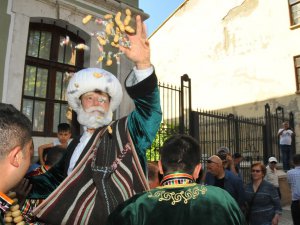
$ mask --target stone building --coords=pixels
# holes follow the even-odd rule
[[[106,66],[105,60],[101,63],[96,63],[99,57],[98,40],[91,36],[91,32],[99,32],[101,25],[94,22],[96,18],[103,19],[106,14],[114,15],[119,11],[123,12],[128,8],[132,13],[132,25],[136,14],[140,14],[143,19],[148,19],[148,15],[138,8],[138,0],[127,0],[121,1],[111,0],[1,0],[0,7],[0,23],[1,27],[0,40],[0,101],[12,104],[26,114],[33,123],[35,150],[41,143],[49,143],[51,138],[55,137],[57,123],[68,121],[66,115],[68,108],[65,93],[67,82],[67,73],[75,72],[84,67],[100,67],[106,69],[115,74],[122,83],[132,67],[132,63],[122,56],[119,64],[115,63],[111,66]],[[116,113],[117,118],[128,113],[132,106],[128,96],[124,96],[123,103]],[[73,47],[82,42],[89,47],[90,51],[77,50]],[[87,14],[92,16],[93,22],[83,24],[82,20]],[[78,133],[79,128],[73,114],[72,123]],[[62,45],[67,36],[70,40],[71,46]]]
[[[155,66],[158,77],[160,81],[178,85],[183,74],[188,74],[192,81],[192,104],[194,109],[198,108],[226,112],[248,117],[263,116],[265,103],[270,104],[271,112],[275,112],[278,107],[283,108],[286,116],[290,112],[294,113],[296,134],[300,133],[300,46],[299,42],[300,32],[300,0],[283,0],[279,1],[261,0],[229,0],[225,1],[213,0],[186,0],[150,37],[150,42],[152,49],[152,61]],[[300,153],[300,136],[296,135],[296,151]]]

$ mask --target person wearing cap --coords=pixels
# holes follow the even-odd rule
[[[242,210],[244,210],[245,202],[245,196],[243,184],[242,179],[237,176],[231,172],[231,171],[224,168],[222,159],[218,156],[216,155],[212,155],[214,156],[209,157],[207,161],[207,171],[205,175],[205,184],[210,185],[216,186],[225,190],[234,198]]]
[[[110,214],[106,225],[117,225],[121,224],[132,225],[191,225],[197,224],[220,225],[246,225],[245,219],[235,200],[226,191],[216,187],[197,184],[196,180],[201,169],[200,161],[201,157],[200,145],[195,139],[190,136],[182,134],[172,136],[166,140],[160,151],[160,159],[158,163],[159,170],[163,177],[160,186],[149,191],[138,194],[121,204]]]
[[[267,181],[274,185],[275,188],[277,189],[280,200],[281,198],[281,194],[279,186],[279,179],[278,172],[276,167],[277,163],[277,159],[274,157],[270,157],[268,160],[268,164],[266,168],[266,174],[264,178]]]
[[[37,208],[33,212],[37,219],[47,224],[79,224],[100,225],[104,224],[108,216],[116,206],[135,194],[149,189],[146,177],[147,166],[146,161],[146,150],[152,143],[159,128],[162,116],[156,75],[150,60],[150,47],[146,37],[146,28],[140,16],[136,16],[136,34],[128,36],[131,44],[130,48],[120,46],[120,50],[136,65],[125,81],[125,88],[135,104],[135,110],[126,117],[112,122],[112,114],[118,107],[122,99],[122,87],[117,78],[109,72],[98,68],[90,68],[84,69],[74,74],[69,83],[67,90],[68,103],[77,114],[78,121],[83,127],[84,131],[81,137],[72,141],[68,147],[66,156],[49,171],[43,175],[30,178],[33,185],[29,198],[49,197]]]
[[[239,172],[237,170],[236,166],[234,162],[234,159],[231,154],[228,147],[222,146],[217,151],[217,157],[218,155],[221,159],[223,163],[223,167],[227,170],[231,171],[233,174],[239,176]]]

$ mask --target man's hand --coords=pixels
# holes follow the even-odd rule
[[[134,62],[138,70],[146,69],[150,67],[151,66],[150,57],[150,48],[148,38],[147,40],[146,26],[142,21],[140,16],[138,14],[136,17],[136,34],[132,35],[128,34],[128,38],[131,44],[131,48],[128,48],[121,46],[119,48],[127,57],[129,59]]]
[[[278,225],[280,217],[280,215],[276,214],[275,215],[272,220],[272,225]]]

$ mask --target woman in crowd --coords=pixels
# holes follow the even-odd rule
[[[258,162],[251,165],[251,181],[248,185],[247,183],[245,191],[246,196],[246,200],[249,207],[249,213],[248,219],[250,225],[278,225],[280,216],[282,211],[279,198],[278,193],[274,186],[270,183],[264,180],[264,176],[266,175],[266,167],[262,163]]]

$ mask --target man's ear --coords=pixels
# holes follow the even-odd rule
[[[163,175],[163,170],[161,160],[160,161],[159,159],[158,164],[159,173]]]
[[[193,172],[193,178],[196,180],[199,176],[200,171],[202,166],[200,162],[199,164],[197,164]]]
[[[7,155],[10,164],[16,167],[19,167],[20,165],[22,154],[22,150],[20,146],[17,146],[15,147],[9,152],[8,157]]]

